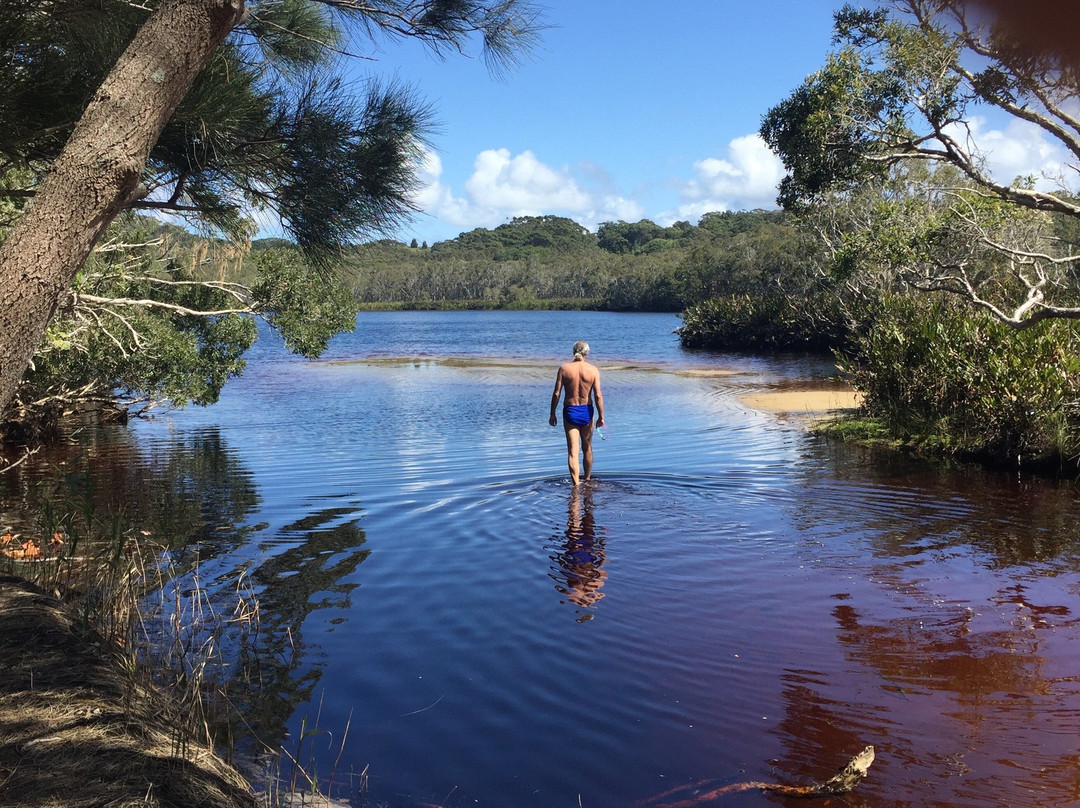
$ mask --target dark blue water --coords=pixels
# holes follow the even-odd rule
[[[199,552],[202,579],[226,594],[242,576],[261,594],[262,638],[275,652],[249,695],[253,728],[271,743],[293,748],[313,725],[300,754],[348,790],[347,772],[369,768],[369,805],[524,808],[673,804],[741,779],[801,783],[826,777],[869,743],[879,755],[865,784],[832,805],[914,806],[1065,805],[1080,799],[1080,649],[1077,509],[1073,487],[964,470],[948,471],[814,439],[799,419],[751,410],[739,396],[827,377],[832,363],[800,357],[754,358],[683,352],[672,332],[680,322],[672,315],[453,312],[367,314],[316,363],[289,357],[269,338],[255,349],[249,369],[213,407],[168,413],[89,447],[101,487],[139,493],[153,532],[183,536],[187,554]],[[596,442],[595,485],[575,492],[566,479],[563,436],[546,422],[555,369],[584,338],[602,372],[610,438]],[[753,791],[724,798],[724,805],[766,805],[785,801]]]

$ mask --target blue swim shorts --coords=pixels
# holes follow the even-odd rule
[[[593,407],[590,403],[580,405],[565,405],[563,411],[563,418],[565,426],[581,427],[589,425],[593,417]]]

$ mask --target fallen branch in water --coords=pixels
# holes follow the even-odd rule
[[[754,781],[731,784],[675,802],[661,803],[656,801],[667,797],[674,793],[669,791],[641,804],[658,808],[687,808],[716,800],[725,795],[754,789],[787,796],[806,798],[813,798],[837,795],[850,791],[866,776],[869,766],[873,763],[875,755],[873,746],[869,745],[854,757],[835,775],[827,780],[804,786],[795,786]]]
[[[0,463],[7,463],[7,465],[0,467],[0,475],[17,467],[39,451],[41,447],[39,446],[31,449],[24,449],[22,456],[16,461],[8,463],[5,458],[0,455]]]

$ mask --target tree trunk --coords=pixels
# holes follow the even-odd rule
[[[105,228],[131,202],[147,159],[162,130],[200,70],[244,14],[244,0],[164,0],[158,10],[148,18],[93,97],[64,148],[26,210],[0,248],[0,415],[8,407],[18,384],[42,338],[62,295],[70,289],[77,273]]]

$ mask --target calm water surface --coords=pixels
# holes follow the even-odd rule
[[[318,363],[289,358],[269,337],[257,345],[248,370],[213,407],[168,413],[125,430],[84,435],[81,459],[72,459],[103,504],[123,502],[127,519],[198,554],[202,579],[225,595],[243,574],[261,593],[263,639],[275,651],[250,699],[253,726],[274,744],[315,724],[329,733],[307,741],[321,772],[333,767],[342,731],[350,726],[337,774],[370,766],[369,805],[526,808],[692,804],[698,794],[743,779],[803,783],[828,776],[868,743],[878,751],[867,781],[833,806],[1060,806],[1080,802],[1080,536],[1076,488],[974,471],[947,472],[814,439],[793,419],[749,410],[738,395],[827,377],[832,365],[803,358],[765,359],[682,352],[673,333],[676,316],[580,313],[370,313]],[[576,494],[566,480],[562,433],[546,424],[555,368],[577,338],[587,339],[603,375],[610,438],[596,442],[596,482]],[[4,505],[8,518],[50,472],[44,463],[7,482]],[[799,802],[749,791],[723,798],[723,806],[773,805]]]

